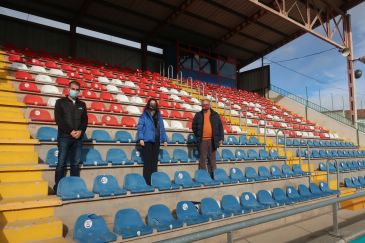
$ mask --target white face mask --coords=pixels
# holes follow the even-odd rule
[[[74,90],[70,90],[69,95],[70,97],[74,99],[78,97],[79,93],[79,91]]]

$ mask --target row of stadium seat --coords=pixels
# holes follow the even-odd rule
[[[84,166],[106,166],[109,162],[113,165],[122,165],[143,164],[143,157],[139,148],[134,148],[131,153],[131,159],[129,159],[123,149],[115,148],[110,148],[107,153],[106,160],[103,160],[98,150],[91,148],[82,148],[81,161]],[[278,152],[272,149],[268,151],[261,149],[257,152],[256,150],[252,149],[245,150],[241,149],[236,149],[234,153],[229,149],[222,149],[222,157],[218,151],[216,151],[216,161],[237,161],[278,160],[282,160],[286,159],[286,156],[280,156]],[[168,151],[164,149],[160,149],[159,158],[159,163],[194,163],[199,160],[199,154],[198,149],[194,148],[191,153],[191,156],[185,149],[175,148],[171,157]],[[58,159],[58,148],[52,148],[47,153],[46,161],[50,167],[56,166]]]
[[[344,186],[348,188],[354,188],[358,189],[365,188],[365,177],[363,176],[359,176],[357,177],[345,178],[344,181]]]
[[[364,170],[365,168],[365,160],[361,160],[363,161],[348,161],[338,162],[339,168],[339,172],[343,172],[360,170]],[[336,173],[337,171],[337,164],[335,163],[330,162],[326,163],[320,162],[319,165],[319,170],[321,171],[325,171],[329,170],[330,173]]]
[[[365,155],[365,150],[359,150],[355,149],[347,150],[319,150],[313,149],[309,151],[307,150],[297,150],[297,155],[298,157],[302,157],[309,158],[307,157],[314,158],[333,158],[352,157],[364,157]]]
[[[286,146],[305,147],[309,146],[310,147],[340,147],[353,148],[357,146],[352,142],[338,141],[324,140],[326,141],[313,139],[314,140],[296,139],[286,139],[286,145]],[[279,138],[278,140],[278,144],[283,145],[285,144],[285,142],[284,138]]]
[[[88,190],[82,178],[78,177],[65,177],[60,181],[57,194],[63,200],[70,200],[90,198],[94,197],[94,193],[102,197],[124,195],[129,191],[132,193],[145,193],[155,191],[155,188],[161,191],[176,190],[184,188],[194,188],[203,186],[207,187],[214,186],[218,186],[222,184],[231,184],[271,180],[295,177],[308,176],[309,172],[303,172],[300,165],[293,165],[293,170],[287,165],[283,165],[281,170],[276,166],[271,166],[270,170],[264,166],[260,166],[257,171],[251,167],[245,167],[245,174],[238,168],[231,168],[229,177],[224,169],[218,168],[213,171],[213,179],[206,170],[196,170],[194,181],[187,171],[176,171],[174,175],[174,181],[172,182],[167,174],[163,172],[154,172],[151,177],[151,186],[147,185],[144,179],[141,175],[135,173],[127,174],[124,178],[124,184],[123,188],[119,186],[117,179],[111,175],[100,175],[95,178],[92,193]]]
[[[168,207],[162,204],[157,204],[150,206],[147,212],[146,223],[144,223],[141,216],[137,210],[132,208],[122,209],[117,212],[114,219],[113,234],[109,229],[103,217],[92,214],[86,214],[79,216],[75,223],[74,230],[74,240],[85,241],[98,239],[102,242],[116,241],[117,237],[114,233],[120,235],[125,239],[151,234],[155,231],[160,232],[180,228],[185,226],[201,224],[213,220],[222,219],[277,207],[334,195],[339,192],[330,189],[326,183],[320,182],[319,186],[313,183],[310,184],[309,188],[303,184],[299,185],[297,189],[292,186],[286,187],[285,191],[280,188],[274,188],[273,191],[263,190],[259,190],[256,194],[251,192],[243,192],[239,198],[233,195],[227,194],[223,196],[221,200],[216,200],[210,197],[203,198],[197,205],[190,201],[179,201],[176,206],[176,219],[173,215]]]

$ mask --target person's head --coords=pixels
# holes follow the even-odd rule
[[[80,92],[80,86],[79,82],[75,81],[71,81],[69,84],[69,96],[74,99],[77,98]]]
[[[210,110],[210,100],[206,98],[202,100],[202,110],[205,112],[209,110]]]
[[[153,98],[150,98],[147,103],[145,107],[145,110],[148,109],[152,111],[157,111],[155,112],[159,111],[158,104],[157,100]]]

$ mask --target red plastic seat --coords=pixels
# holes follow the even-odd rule
[[[146,84],[150,84],[151,82],[145,78],[141,78],[140,81],[141,83]]]
[[[93,99],[100,99],[96,96],[98,95],[93,91],[89,90],[84,90],[82,91],[82,95],[84,98]]]
[[[186,125],[186,127],[190,130],[192,130],[192,122],[187,122]]]
[[[159,106],[165,108],[172,108],[172,104],[171,106],[167,101],[163,100],[162,99],[159,103]]]
[[[32,58],[28,60],[27,63],[29,65],[39,66],[43,66],[43,62],[42,64],[38,59]]]
[[[188,97],[184,96],[181,96],[181,99],[186,103],[191,103],[191,101]]]
[[[142,89],[137,89],[135,92],[136,95],[141,96],[146,96],[146,95],[145,91],[141,90]]]
[[[22,63],[24,62],[23,58],[19,55],[11,55],[8,57],[8,61],[11,62],[17,62]]]
[[[160,93],[159,98],[162,99],[168,99],[169,98],[168,94],[164,93]]]
[[[19,90],[23,91],[34,92],[38,93],[42,92],[40,91],[35,83],[25,82],[23,82],[19,84]]]
[[[116,100],[111,93],[104,91],[103,90],[100,94],[100,98],[101,100],[110,101],[116,101]]]
[[[39,109],[34,109],[30,112],[29,116],[32,121],[39,121],[48,122],[52,122],[53,120],[50,114],[47,110]]]
[[[56,79],[56,83],[59,85],[68,85],[70,81],[66,78],[61,77],[57,77]]]
[[[74,70],[71,65],[64,63],[62,64],[61,65],[61,69],[65,71],[71,72],[74,71]]]
[[[181,109],[181,107],[180,103],[174,102],[176,103],[173,103],[174,108],[177,109]]]
[[[230,126],[226,125],[224,125],[224,133],[232,133],[231,128]]]
[[[134,119],[134,118],[126,116],[124,116],[123,118],[122,116],[121,123],[123,127],[136,127],[137,125],[135,120]]]
[[[46,106],[47,104],[43,101],[42,97],[35,95],[31,95],[29,94],[27,95],[23,98],[23,102],[28,105],[29,105]]]
[[[95,90],[103,90],[102,87],[104,86],[101,84],[96,82],[92,82],[90,85],[90,89]]]
[[[83,79],[87,81],[94,81],[94,76],[92,74],[88,74],[84,73],[83,75]]]
[[[88,118],[88,124],[97,125],[101,125],[103,124],[99,121],[98,120],[97,116],[95,114],[89,113],[87,114]]]
[[[76,79],[80,79],[81,77],[79,74],[79,73],[71,71],[72,72],[68,72],[67,75],[68,77]]]
[[[34,81],[34,79],[30,73],[23,71],[17,71],[15,75],[16,80],[17,79],[26,80]]]
[[[161,116],[164,118],[168,118],[169,116],[169,114],[167,110],[160,110]]]
[[[139,80],[134,76],[132,75],[128,77],[129,80],[133,82],[139,82]]]
[[[80,87],[84,89],[88,89],[89,88],[86,82],[80,79],[77,80],[77,81],[80,85]]]
[[[103,76],[103,75],[100,71],[99,69],[91,69],[90,73],[93,75],[98,76]]]
[[[172,110],[170,114],[171,119],[172,118],[181,119],[182,117],[181,113],[180,112],[176,110]]]
[[[151,97],[156,98],[158,97],[158,94],[154,91],[148,91],[146,95],[147,97]]]
[[[122,87],[121,90],[124,94],[129,95],[133,95],[136,93],[130,88],[126,87]]]
[[[109,109],[105,107],[107,106],[103,105],[105,104],[101,102],[92,102],[90,108],[92,110],[98,111],[102,111],[109,112]]]
[[[56,63],[51,61],[47,61],[46,63],[45,61],[45,66],[48,68],[58,69],[58,67]]]
[[[111,72],[104,72],[104,76],[111,79],[115,78],[115,75]]]
[[[102,118],[102,122],[104,125],[111,126],[119,126],[122,124],[120,124],[115,116],[108,115],[104,115]]]
[[[142,89],[147,90],[148,89],[146,85],[142,83],[139,83],[138,85],[139,89]]]
[[[76,70],[76,72],[81,73],[86,73],[87,71],[85,68],[81,67],[77,67]]]
[[[183,114],[183,118],[186,119],[192,120],[193,118],[193,116],[191,112],[184,112]]]
[[[125,113],[122,105],[120,104],[111,104],[109,108],[110,111],[116,113]]]

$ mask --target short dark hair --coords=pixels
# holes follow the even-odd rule
[[[70,88],[72,84],[74,84],[78,86],[80,89],[80,83],[76,81],[73,81],[69,82],[68,88],[69,86]]]

